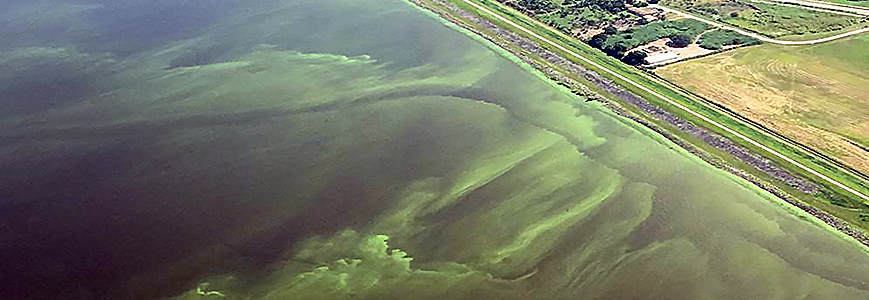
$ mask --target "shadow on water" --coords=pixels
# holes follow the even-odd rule
[[[172,41],[194,37],[202,33],[205,28],[221,18],[237,12],[232,9],[243,1],[235,0],[211,1],[142,1],[102,1],[103,8],[90,11],[85,19],[100,30],[99,34],[89,36],[80,40],[81,46],[84,50],[91,52],[108,52],[120,57],[125,57],[149,50]]]
[[[35,113],[44,110],[55,107],[74,104],[86,100],[88,96],[94,96],[99,90],[90,79],[78,80],[73,79],[51,82],[30,81],[26,78],[17,78],[12,83],[12,87],[0,91],[3,96],[0,99],[0,104],[3,108],[0,112],[0,117]]]
[[[193,49],[189,50],[172,60],[167,68],[169,70],[182,67],[188,67],[199,66],[228,61],[230,58],[226,57],[233,49],[233,47],[227,44],[218,44],[205,48],[207,49]]]

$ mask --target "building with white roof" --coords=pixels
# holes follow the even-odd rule
[[[646,57],[645,60],[648,64],[654,64],[671,60],[676,59],[679,57],[677,53],[671,52],[666,52],[664,53],[658,54]]]

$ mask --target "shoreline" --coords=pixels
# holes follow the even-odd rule
[[[597,101],[617,115],[635,122],[660,135],[689,153],[717,168],[741,178],[830,226],[840,233],[845,234],[864,246],[869,247],[869,236],[832,215],[801,202],[774,185],[725,162],[640,116],[630,112],[622,106],[592,91],[586,86],[572,79],[551,67],[540,64],[527,54],[508,46],[512,44],[538,57],[545,62],[564,69],[587,80],[599,88],[617,97],[623,102],[642,111],[650,117],[669,124],[711,146],[723,151],[749,165],[801,191],[811,194],[819,193],[818,187],[809,180],[782,169],[770,160],[747,149],[718,134],[696,125],[670,113],[632,93],[597,73],[564,58],[540,46],[534,41],[502,28],[488,20],[458,7],[447,0],[407,0],[408,2],[437,15],[451,23],[475,34],[517,57],[523,62],[542,73],[555,83],[590,101]],[[439,8],[433,6],[429,2],[434,3],[466,20],[460,20]],[[474,25],[482,27],[493,32],[496,37],[477,29]]]

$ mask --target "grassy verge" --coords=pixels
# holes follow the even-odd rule
[[[786,141],[756,129],[744,120],[740,120],[700,98],[686,93],[671,85],[624,64],[595,49],[494,1],[484,0],[474,0],[474,2],[487,8],[543,37],[550,39],[598,64],[673,100],[691,109],[795,160],[858,191],[865,193],[869,192],[867,183],[825,159],[788,145]],[[841,213],[845,211],[869,211],[869,207],[860,199],[837,187],[824,183],[821,179],[807,174],[805,175],[821,186],[825,192],[820,196],[803,193],[768,175],[687,134],[682,134],[670,125],[655,121],[654,123],[677,134],[681,138],[737,167],[742,168],[753,175],[770,182],[804,202],[833,213],[843,219],[865,228],[869,227],[856,221],[857,216]],[[533,40],[537,40],[541,46],[564,57],[601,74],[654,104],[698,125],[708,128],[734,141],[741,140],[722,130],[718,130],[710,124],[646,92],[579,59],[534,37],[516,30],[515,32]],[[460,0],[449,0],[459,7],[483,16],[487,15]],[[781,166],[795,173],[804,174],[798,168],[780,159],[769,157]],[[749,144],[742,145],[757,153],[766,154],[765,151]],[[487,18],[503,28],[511,28],[511,26],[494,18]],[[603,94],[605,98],[618,102],[617,98]],[[642,114],[635,109],[630,112]]]

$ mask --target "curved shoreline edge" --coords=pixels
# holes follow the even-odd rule
[[[624,107],[591,91],[584,85],[572,79],[553,68],[539,63],[528,55],[535,55],[541,60],[564,69],[574,75],[580,76],[589,81],[599,88],[617,97],[622,101],[642,111],[650,117],[672,125],[682,132],[694,136],[709,145],[723,151],[769,175],[786,182],[796,184],[800,190],[811,192],[817,189],[806,179],[782,169],[773,162],[742,146],[738,145],[726,138],[674,115],[655,105],[595,72],[566,59],[555,53],[540,46],[534,41],[502,28],[485,18],[480,18],[476,14],[460,8],[447,0],[405,0],[416,6],[431,13],[452,24],[470,32],[515,56],[523,63],[542,73],[556,84],[566,88],[575,94],[599,102],[615,115],[631,121],[663,137],[696,157],[717,168],[738,177],[786,202],[800,211],[831,227],[832,231],[847,236],[864,247],[864,251],[869,252],[869,238],[864,232],[828,213],[801,202],[776,186],[741,169],[733,166],[645,119],[629,111]],[[476,25],[491,31],[495,34],[490,34],[479,29]],[[522,48],[518,50],[508,47],[512,45]],[[454,14],[464,19],[455,18]]]

